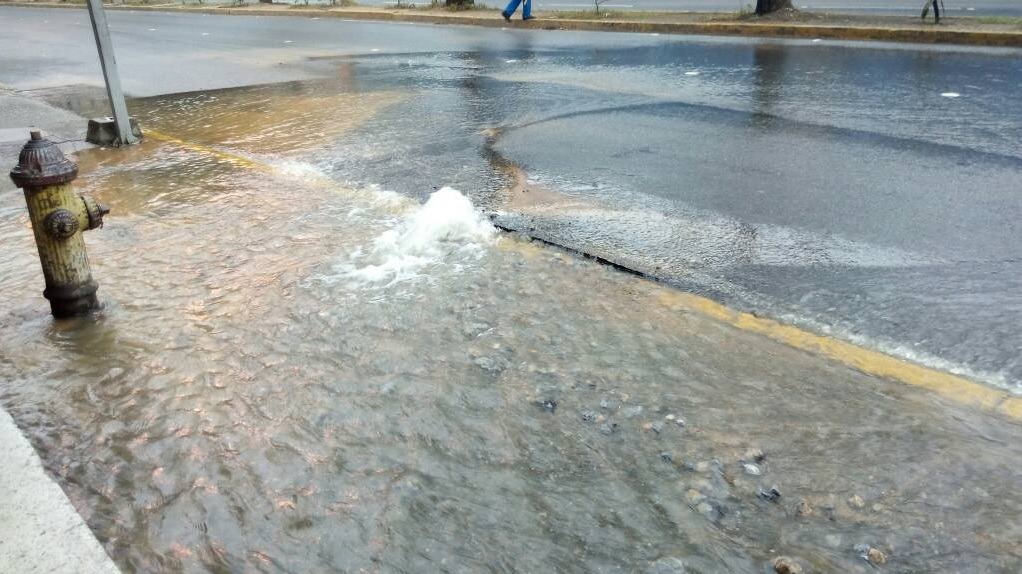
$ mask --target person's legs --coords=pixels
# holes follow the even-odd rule
[[[510,0],[502,14],[505,19],[509,19],[514,13],[517,9],[522,0]]]
[[[534,18],[531,14],[531,0],[524,0],[523,13],[523,20],[528,20]]]
[[[939,3],[938,0],[933,0],[933,6],[935,19],[935,23],[939,23],[940,17]]]

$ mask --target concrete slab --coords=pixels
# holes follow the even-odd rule
[[[31,127],[44,128],[63,139],[84,139],[87,121],[74,113],[52,106],[46,103],[10,92],[0,92],[0,129],[9,130],[14,130]]]
[[[40,460],[32,447],[6,412],[0,409],[0,484],[0,501],[0,572],[26,574],[40,573],[55,574],[120,574],[118,570],[58,485],[46,475]]]

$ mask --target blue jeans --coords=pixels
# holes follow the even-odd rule
[[[510,17],[514,14],[518,7],[523,1],[523,0],[510,0],[503,13],[506,17]],[[523,19],[531,18],[531,0],[525,0],[522,13]]]

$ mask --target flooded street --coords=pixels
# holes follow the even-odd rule
[[[885,552],[884,571],[1013,572],[1020,558],[1019,428],[901,384],[877,380],[698,316],[676,291],[508,234],[498,234],[461,193],[446,188],[421,201],[376,188],[351,188],[330,179],[330,164],[310,162],[312,142],[335,139],[408,102],[411,94],[386,92],[323,99],[300,113],[255,87],[209,97],[171,96],[136,102],[134,110],[153,135],[135,149],[84,151],[78,186],[113,207],[106,228],[87,237],[105,309],[97,318],[53,323],[40,303],[37,268],[20,194],[5,182],[2,195],[3,289],[7,295],[0,320],[0,396],[115,560],[128,572],[645,572],[680,572],[679,559],[693,572],[762,572],[779,555],[794,556],[813,572],[873,572],[859,544]],[[205,133],[174,132],[188,144],[163,141],[186,110]],[[270,112],[283,122],[261,125],[252,118]],[[315,131],[279,129],[293,120]]]
[[[192,141],[220,140],[209,122],[193,122],[188,110],[213,98],[240,98],[235,105],[267,105],[239,121],[275,123],[279,129],[222,143],[288,154],[350,188],[378,186],[422,201],[432,189],[448,185],[464,192],[500,226],[596,256],[740,309],[1022,394],[1022,226],[1022,207],[1015,191],[1022,187],[1022,111],[1015,94],[1022,81],[1022,50],[991,48],[570,32],[348,22],[329,19],[250,17],[122,12],[111,16],[126,92],[139,98],[188,93],[190,98],[160,111],[170,134]],[[81,13],[10,8],[1,12],[0,42],[11,47],[0,67],[0,84],[86,116],[105,111],[95,55],[79,48],[92,40]],[[404,99],[351,126],[305,124],[309,110],[358,107],[365,93]],[[509,173],[518,176],[532,195],[526,205],[503,203]]]
[[[275,51],[243,52],[219,79],[245,85],[193,91],[213,59],[202,57],[184,81],[124,57],[131,111],[148,135],[138,147],[82,151],[77,189],[112,207],[104,228],[85,236],[104,309],[95,317],[55,322],[48,313],[24,197],[6,178],[0,184],[0,399],[113,559],[126,573],[368,572],[765,573],[784,555],[811,573],[1015,573],[1022,562],[1022,428],[1016,420],[907,384],[877,378],[710,318],[696,309],[691,292],[886,349],[1017,391],[1019,324],[1016,190],[1022,124],[997,80],[1018,78],[1018,61],[1002,51],[948,52],[937,61],[900,48],[871,51],[919,73],[842,81],[865,60],[839,45],[809,68],[823,79],[790,98],[777,91],[812,63],[811,44],[680,39],[611,34],[594,50],[580,49],[596,35],[518,34],[449,28],[333,23],[359,55],[336,54],[317,44],[308,58],[267,72],[245,66]],[[52,62],[24,93],[88,117],[104,110],[102,92],[68,79],[69,69]],[[906,111],[947,76],[918,71],[947,65],[982,93],[932,127]],[[111,19],[123,45],[136,46],[154,15],[119,13]],[[335,33],[300,19],[263,20],[262,41],[278,26],[317,28],[286,36],[316,42]],[[654,282],[529,238],[527,234],[590,253],[664,280]],[[898,114],[877,107],[880,84],[906,96]],[[940,179],[949,176],[980,198],[967,210]],[[214,41],[227,45],[246,19],[230,17]],[[926,191],[942,199],[919,203],[921,215],[911,218],[908,200]],[[855,187],[877,194],[876,205],[847,192]],[[790,143],[803,161],[775,160]],[[23,51],[9,59],[19,71],[30,59]],[[405,38],[376,54],[386,35]],[[798,221],[782,209],[807,204]],[[954,211],[951,234],[937,220]]]

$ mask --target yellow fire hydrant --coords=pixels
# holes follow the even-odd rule
[[[40,131],[31,131],[31,138],[21,150],[18,164],[10,173],[11,180],[24,192],[45,279],[44,295],[50,302],[53,317],[62,318],[85,314],[99,306],[96,294],[99,285],[93,280],[82,233],[102,226],[102,217],[110,211],[90,197],[73,193],[71,183],[77,176],[78,166],[64,155],[58,146],[42,137]]]

